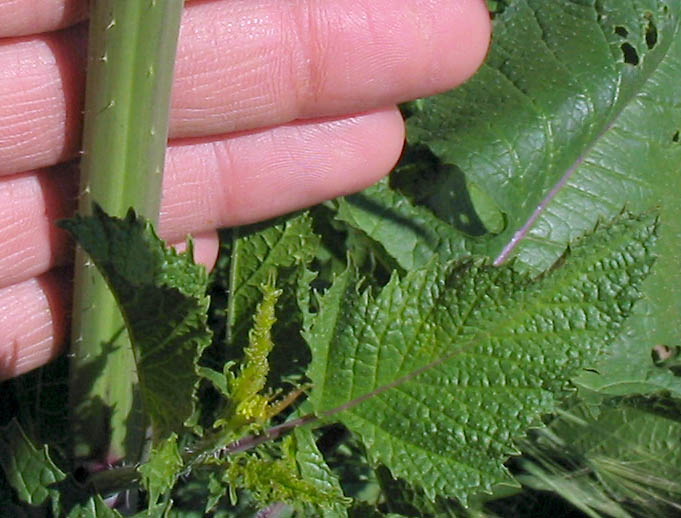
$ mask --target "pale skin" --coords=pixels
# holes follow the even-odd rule
[[[219,249],[215,229],[266,219],[367,187],[389,172],[400,156],[404,139],[404,125],[395,104],[453,88],[471,76],[483,61],[490,39],[490,22],[483,0],[187,0],[181,29],[172,99],[170,130],[159,232],[169,243],[181,243],[187,233],[195,236],[195,258],[211,269]],[[62,353],[68,338],[71,244],[53,222],[72,213],[77,193],[77,174],[86,45],[85,23],[87,0],[0,0],[0,381],[39,367]]]

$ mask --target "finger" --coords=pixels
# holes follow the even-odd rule
[[[75,207],[75,176],[77,172],[75,166],[70,165],[48,170],[43,170],[0,178],[0,288],[38,276],[56,265],[64,262],[69,251],[67,235],[55,226],[56,221],[70,215]]]
[[[19,172],[55,164],[70,158],[76,153],[81,129],[81,118],[85,55],[85,34],[81,27],[74,30],[0,42],[0,174]]]
[[[179,44],[171,113],[171,137],[187,137],[216,134],[270,126],[294,120],[366,111],[450,88],[469,77],[481,62],[489,42],[489,20],[483,0],[402,0],[375,0],[371,1],[343,0],[283,2],[279,0],[232,0],[192,3],[186,8]],[[77,123],[81,112],[82,40],[77,37],[77,31],[6,43],[0,51],[0,174],[44,167],[74,155],[77,144]],[[18,63],[31,72],[19,83]]]
[[[402,149],[404,129],[400,114],[393,108],[345,119],[291,124],[265,131],[226,136],[220,139],[172,142],[167,154],[160,234],[166,240],[181,241],[187,233],[196,234],[220,227],[248,223],[282,214],[360,189],[373,183],[392,168]],[[75,168],[64,167],[58,170],[41,170],[0,179],[0,287],[36,276],[66,261],[68,250],[66,234],[53,226],[56,220],[69,214],[74,204],[76,188]]]
[[[53,359],[61,352],[66,339],[68,327],[67,316],[70,311],[71,272],[64,270],[54,270],[37,278],[33,278],[11,286],[0,289],[0,381],[29,371],[44,364]],[[196,261],[211,269],[217,257],[218,243],[216,232],[212,231],[194,237],[194,256]],[[182,249],[185,244],[177,244],[175,248]]]
[[[161,230],[169,236],[179,236],[188,229],[202,229],[246,224],[270,218],[368,187],[390,171],[400,156],[404,139],[404,125],[398,110],[394,107],[349,118],[295,123],[263,131],[246,133],[217,140],[212,139],[178,142],[169,153],[161,212]]]
[[[0,0],[0,38],[36,34],[63,28],[82,20],[86,16],[88,0]]]
[[[212,270],[216,262],[219,250],[219,242],[218,235],[216,230],[210,229],[192,236],[191,240],[193,252],[193,258],[196,263],[204,266],[208,271]],[[176,251],[182,253],[187,251],[187,241],[176,242],[171,245]]]
[[[484,2],[477,0],[439,0],[428,2],[417,0],[373,0],[369,1],[345,0],[282,2],[278,0],[236,0],[228,2],[198,3],[187,8],[180,37],[171,119],[174,136],[192,136],[268,126],[297,119],[364,111],[449,89],[467,79],[479,66],[487,50],[491,23]]]
[[[0,289],[0,381],[28,371],[55,358],[65,340],[67,331],[66,316],[70,301],[69,275],[62,271],[53,271],[38,278],[34,278],[15,285]]]

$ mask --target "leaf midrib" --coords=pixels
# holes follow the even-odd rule
[[[646,75],[632,91],[627,99],[621,98],[621,86],[624,78],[627,65],[622,62],[616,62],[620,69],[616,84],[612,106],[616,108],[609,118],[605,119],[600,132],[596,133],[595,137],[586,145],[584,150],[565,171],[540,202],[530,216],[512,236],[510,240],[502,247],[502,251],[495,260],[495,264],[502,264],[518,246],[526,239],[535,223],[565,186],[569,185],[569,181],[590,154],[615,125],[620,116],[643,91],[652,78],[659,70],[663,63],[667,60],[675,38],[678,36],[681,24],[677,19],[672,36],[667,39],[666,46],[655,66],[650,68],[650,73]],[[642,67],[644,63],[643,59],[638,66]],[[523,235],[519,238],[515,238],[519,234]],[[651,54],[645,54],[644,59]]]

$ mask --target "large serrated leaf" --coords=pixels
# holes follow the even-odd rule
[[[90,256],[107,281],[122,311],[131,340],[137,366],[140,388],[145,408],[152,420],[158,439],[163,438],[180,429],[194,411],[194,393],[199,380],[196,370],[196,363],[203,349],[210,343],[211,333],[206,324],[206,317],[209,300],[206,295],[207,276],[203,267],[194,263],[190,252],[179,254],[172,249],[167,249],[150,224],[130,211],[124,220],[110,217],[96,207],[92,217],[77,216],[73,219],[61,221],[60,225],[71,233]]]
[[[496,21],[494,44],[483,67],[469,83],[446,94],[414,103],[408,121],[410,142],[427,146],[442,162],[456,166],[487,191],[507,217],[508,227],[486,246],[490,255],[497,256],[510,243],[519,248],[522,260],[544,270],[561,254],[566,242],[591,229],[599,217],[615,215],[625,201],[640,210],[650,209],[650,189],[641,189],[642,175],[650,175],[652,163],[666,169],[670,167],[644,149],[642,143],[658,144],[670,149],[675,127],[673,113],[663,115],[655,110],[640,114],[640,104],[661,76],[670,73],[663,69],[681,56],[674,56],[681,11],[677,3],[653,0],[588,2],[525,0],[515,0]],[[620,46],[627,44],[634,49],[640,62],[638,66],[625,63]],[[542,216],[526,241],[515,233],[538,216]],[[655,42],[646,42],[645,28],[655,29]],[[562,193],[563,203],[554,202],[546,196]],[[650,100],[662,105],[660,94]]]
[[[538,422],[540,414],[551,411],[575,372],[592,363],[631,311],[641,283],[651,268],[655,228],[654,217],[621,218],[610,227],[600,229],[571,250],[566,265],[536,281],[508,266],[496,268],[476,262],[442,264],[433,260],[426,268],[409,272],[402,280],[394,276],[375,298],[368,290],[358,294],[351,270],[342,275],[320,300],[320,310],[309,323],[306,337],[314,355],[308,373],[314,385],[310,399],[318,415],[327,416],[340,412],[339,419],[362,439],[372,460],[386,465],[397,476],[423,487],[428,495],[455,496],[465,503],[470,494],[510,479],[502,464],[515,450],[512,441]]]

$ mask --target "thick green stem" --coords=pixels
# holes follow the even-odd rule
[[[87,78],[79,211],[89,215],[93,202],[97,202],[110,215],[123,216],[130,207],[153,222],[158,220],[167,134],[170,92],[183,0],[91,0]],[[98,458],[109,461],[125,458],[135,461],[143,442],[144,423],[135,392],[135,364],[121,317],[107,286],[85,254],[79,249],[76,258],[74,306],[72,327],[70,401],[74,436],[74,453],[77,458]]]

